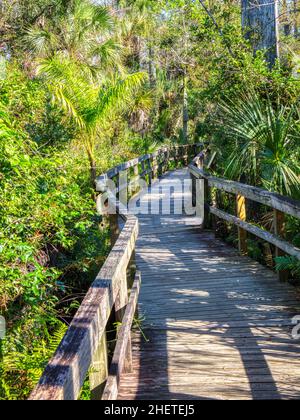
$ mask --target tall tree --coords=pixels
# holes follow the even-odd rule
[[[101,133],[104,122],[108,119],[108,115],[112,116],[115,111],[124,109],[145,80],[145,73],[133,73],[121,79],[117,73],[114,78],[107,79],[101,84],[92,82],[89,78],[89,69],[83,67],[74,61],[68,58],[63,59],[59,54],[49,59],[44,60],[39,67],[40,74],[43,75],[48,82],[49,88],[53,95],[53,100],[65,110],[78,127],[78,135],[84,145],[90,165],[91,182],[93,186],[96,176],[96,165],[95,150],[97,138]]]
[[[242,0],[242,24],[245,32],[245,36],[251,41],[255,53],[259,50],[266,50],[266,58],[270,65],[273,66],[277,58],[279,58],[279,24],[278,20],[279,16],[278,9],[278,0]]]
[[[295,37],[299,37],[300,18],[300,1],[298,0],[293,0],[292,13],[293,11],[293,28]]]

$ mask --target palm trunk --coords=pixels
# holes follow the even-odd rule
[[[97,175],[96,168],[96,163],[97,162],[93,161],[92,160],[90,169],[91,183],[93,187],[95,187],[95,183]]]
[[[90,177],[92,188],[95,188],[95,184],[97,175],[97,170],[96,163],[93,152],[87,148],[87,152],[90,168]]]
[[[288,36],[291,34],[291,19],[290,10],[288,6],[287,0],[283,0],[281,15],[283,16],[282,20],[284,32],[285,35]]]
[[[154,63],[154,59],[153,48],[150,46],[149,45],[148,52],[149,59],[148,62],[148,70],[149,74],[150,86],[152,89],[155,88],[156,82],[155,68]]]
[[[300,8],[300,4],[299,0],[294,0],[293,3],[294,5],[293,10],[294,8],[293,13],[294,17],[293,22],[294,20],[293,24],[294,28],[293,27],[294,35],[297,39],[299,36],[298,29],[299,31],[299,18],[300,14],[299,10]]]

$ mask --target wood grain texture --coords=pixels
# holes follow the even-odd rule
[[[266,55],[266,58],[270,66],[274,65],[277,58],[279,58],[279,0],[241,0],[242,10],[242,24],[245,36],[249,40],[253,47],[254,53],[260,50],[264,51]]]
[[[124,277],[133,252],[138,234],[138,221],[135,217],[129,216],[121,233],[100,272],[88,292],[55,354],[47,366],[44,373],[37,386],[30,396],[29,400],[73,400],[77,399],[84,381],[105,331],[110,314],[119,292],[121,283]]]
[[[237,182],[215,177],[210,175],[202,169],[198,168],[192,164],[188,166],[190,171],[195,177],[207,179],[210,187],[215,187],[230,193],[243,195],[244,197],[262,204],[266,205],[297,218],[300,218],[300,202],[291,198],[282,196],[276,193],[272,193],[268,191],[255,187]]]
[[[238,194],[236,198],[237,216],[240,219],[245,222],[246,222],[247,218],[246,205],[246,200],[243,196]],[[238,230],[239,252],[240,250],[241,255],[247,255],[248,250],[247,243],[247,231],[239,227]]]
[[[78,398],[82,386],[91,364],[95,371],[91,376],[90,384],[95,398],[99,397],[100,392],[107,377],[107,367],[106,326],[111,314],[113,307],[115,307],[117,321],[122,321],[128,300],[127,286],[131,283],[131,275],[135,265],[135,244],[138,234],[138,221],[136,217],[121,212],[120,216],[126,221],[121,234],[119,231],[118,214],[108,215],[111,229],[111,241],[113,247],[100,272],[92,285],[66,333],[55,354],[48,364],[37,386],[32,393],[29,399],[34,400],[73,400]],[[96,182],[96,190],[107,195],[104,203],[98,203],[101,214],[107,218],[107,208],[108,197],[112,198],[112,202],[116,201],[117,213],[125,207],[122,203],[127,204],[128,194],[127,178],[123,176],[133,171],[135,185],[136,178],[145,178],[150,184],[153,170],[151,166],[154,159],[160,161],[164,172],[169,166],[170,148],[163,148],[152,154],[143,156],[124,163],[110,170],[99,177]],[[201,148],[201,144],[178,146],[180,156],[184,157]],[[116,186],[113,191],[107,188],[106,180],[115,180]],[[128,363],[131,356],[130,343],[127,339]]]
[[[294,246],[282,239],[278,236],[249,223],[245,222],[240,219],[225,212],[221,210],[215,208],[211,206],[210,208],[210,212],[215,215],[222,219],[228,221],[226,222],[232,223],[246,231],[274,245],[278,248],[286,253],[299,259],[300,261],[300,249]]]
[[[103,185],[107,179],[111,179],[117,176],[121,172],[140,165],[144,166],[146,161],[158,161],[162,164],[168,163],[167,161],[171,151],[178,149],[178,153],[181,159],[188,158],[189,151],[192,157],[195,151],[199,152],[203,147],[203,143],[196,143],[198,144],[181,145],[170,147],[166,147],[162,148],[155,152],[151,154],[144,155],[138,158],[128,161],[113,168],[108,171],[104,174],[100,175],[96,180],[96,191],[101,192],[103,191]]]
[[[144,318],[143,329],[147,342],[138,330],[132,335],[133,373],[123,374],[120,382],[118,399],[168,400],[237,399],[300,399],[300,342],[292,339],[292,317],[300,313],[300,304],[295,288],[290,285],[279,283],[274,272],[247,257],[242,256],[234,249],[214,237],[214,233],[199,229],[200,221],[193,217],[160,215],[139,216],[140,230],[135,256],[143,279],[139,300],[139,314]],[[176,177],[189,177],[187,170],[180,170],[168,174],[162,179],[164,186]],[[146,195],[141,201],[148,200]]]
[[[285,228],[285,214],[277,210],[274,210],[273,214],[274,220],[274,231],[275,235],[279,236],[284,238],[285,236],[286,229]],[[279,279],[280,281],[285,282],[283,281],[288,281],[289,277],[289,272],[287,271],[281,271],[278,273]],[[276,247],[276,257],[281,257],[286,255],[280,248]]]
[[[131,346],[131,328],[137,304],[141,282],[141,274],[138,272],[135,279],[124,317],[122,321],[122,325],[118,333],[118,337],[116,346],[110,369],[110,371],[104,391],[102,398],[102,400],[116,400],[118,395],[118,388],[121,376],[125,367],[128,345],[129,343]]]

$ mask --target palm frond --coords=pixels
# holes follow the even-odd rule
[[[106,116],[108,112],[112,110],[112,108],[119,109],[125,106],[127,102],[131,99],[135,91],[140,88],[147,78],[146,74],[142,72],[138,72],[130,75],[123,79],[116,79],[111,85],[106,88],[100,89],[99,91],[97,103],[94,109],[89,109],[86,113],[85,118],[91,128],[94,128],[98,120]]]
[[[296,123],[298,119],[296,118],[298,105],[296,104],[288,108],[279,105],[276,109],[269,100],[261,100],[256,94],[252,93],[238,98],[235,103],[229,100],[220,105],[221,117],[220,123],[224,129],[225,135],[232,146],[233,151],[228,160],[225,175],[235,179],[243,179],[252,184],[261,186],[285,195],[292,195],[294,191],[299,190],[300,180],[300,169],[297,159],[291,160],[291,150],[298,147],[300,138],[299,132]]]
[[[290,256],[286,256],[282,257],[278,257],[275,259],[276,265],[276,270],[279,271],[290,271],[294,275],[300,275],[300,262],[297,258]]]
[[[34,27],[27,30],[26,36],[24,37],[24,41],[28,44],[30,49],[37,54],[42,56],[47,54],[54,50],[58,46],[58,42],[57,38],[54,33],[48,30],[37,27]]]
[[[121,59],[122,57],[122,45],[117,42],[113,39],[108,39],[103,42],[97,44],[93,50],[91,51],[91,55],[94,61],[98,62],[100,68],[108,68],[110,67],[115,69],[118,68],[122,73],[124,70]]]

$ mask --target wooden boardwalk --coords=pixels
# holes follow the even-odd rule
[[[274,273],[249,258],[239,256],[238,252],[214,237],[213,233],[199,230],[199,221],[194,217],[161,214],[154,216],[140,216],[140,234],[136,250],[138,266],[142,273],[142,286],[139,302],[139,313],[144,315],[143,329],[147,342],[139,331],[133,334],[133,373],[123,375],[120,386],[119,399],[182,399],[186,400],[201,399],[289,399],[300,398],[300,342],[292,339],[292,318],[300,313],[300,304],[294,287],[280,283]],[[162,185],[167,186],[175,179],[189,177],[187,169],[165,174]],[[173,197],[173,202],[183,199],[177,192]],[[140,201],[148,199],[145,195]],[[155,200],[160,198],[156,193]]]

